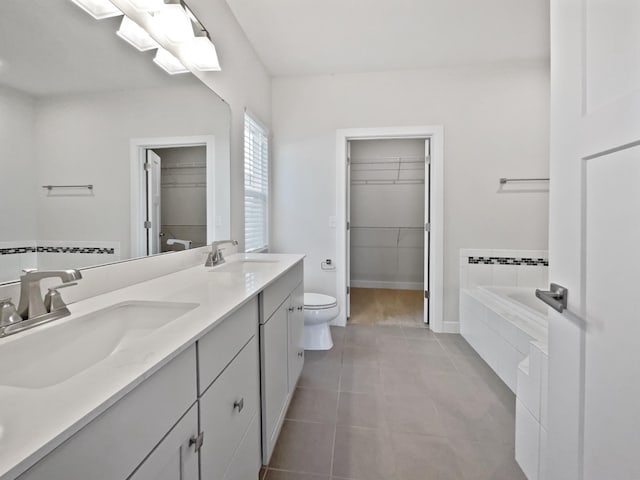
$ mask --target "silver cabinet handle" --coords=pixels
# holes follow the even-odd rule
[[[234,402],[234,406],[233,404],[234,410],[237,409],[239,414],[243,410],[244,406],[244,399],[242,398],[239,400]]]
[[[568,294],[568,289],[552,282],[550,285],[550,291],[545,291],[538,289],[535,290],[536,297],[557,311],[560,312],[567,308]]]
[[[297,309],[298,311],[302,311],[304,307],[302,306],[298,306]]]
[[[298,357],[302,358],[304,354],[304,353],[305,352],[301,351],[299,352],[298,353]]]
[[[294,310],[294,307],[288,307],[288,311],[291,312],[295,311]]]

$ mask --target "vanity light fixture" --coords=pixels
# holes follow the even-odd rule
[[[168,51],[160,46],[153,61],[167,72],[171,75],[189,72],[189,69],[182,64],[179,60]]]
[[[194,32],[192,22],[185,9],[181,4],[165,4],[159,12],[154,12],[153,16],[153,20],[164,34],[167,40],[174,44],[180,44],[194,38]]]
[[[75,4],[91,15],[94,18],[98,20],[118,16],[123,14],[115,5],[108,0],[72,0]]]
[[[125,16],[117,33],[117,35],[142,52],[154,49],[160,47],[158,43],[148,34],[148,32],[141,27],[136,22]]]

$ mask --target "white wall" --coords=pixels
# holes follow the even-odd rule
[[[56,191],[49,193],[45,190],[38,192],[38,236],[44,240],[120,241],[122,258],[130,258],[130,140],[136,138],[214,135],[215,117],[220,115],[227,119],[227,108],[204,86],[195,81],[193,86],[137,90],[47,98],[38,102],[36,129],[39,184],[94,184],[93,191]]]
[[[35,155],[33,138],[35,125],[35,98],[16,90],[0,86],[0,190],[5,201],[0,202],[0,241],[29,240],[35,239],[36,233],[36,179],[33,174],[35,162]]]
[[[547,248],[548,201],[546,193],[536,192],[498,193],[498,178],[503,177],[548,176],[548,139],[549,69],[547,63],[536,63],[364,74],[277,78],[273,80],[273,130],[274,136],[272,242],[275,251],[302,252],[308,255],[305,265],[305,289],[335,294],[335,273],[320,271],[320,260],[336,256],[335,230],[329,227],[329,217],[335,214],[335,129],[342,128],[424,125],[443,125],[445,140],[445,278],[444,321],[458,321],[458,265],[460,248],[502,248],[543,250]]]

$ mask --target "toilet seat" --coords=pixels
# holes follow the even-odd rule
[[[315,293],[304,293],[304,310],[323,310],[332,308],[337,306],[337,302],[336,298],[327,295]]]

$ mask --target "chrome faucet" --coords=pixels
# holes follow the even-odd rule
[[[24,275],[20,279],[21,289],[17,312],[24,320],[28,320],[51,313],[59,313],[56,319],[69,313],[56,290],[59,288],[74,285],[69,283],[82,278],[80,270],[70,269],[69,270],[49,271],[25,270]],[[41,292],[40,281],[46,278],[61,278],[63,285],[50,289],[46,297],[47,306]],[[52,297],[56,300],[52,302]]]
[[[225,262],[222,252],[223,249],[218,248],[220,245],[229,244],[236,246],[239,243],[235,240],[221,240],[212,242],[211,247],[211,252],[209,252],[207,259],[205,263],[205,267],[211,267],[222,264]]]

